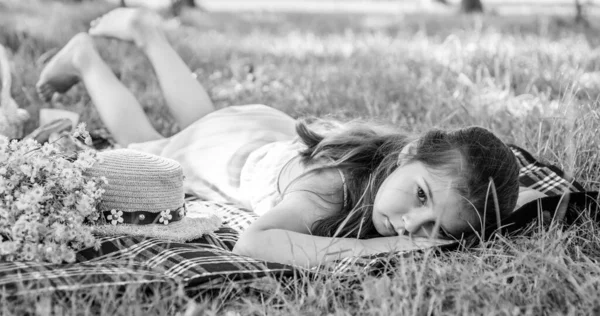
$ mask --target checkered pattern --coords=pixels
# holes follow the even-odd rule
[[[573,179],[568,178],[563,171],[555,166],[544,164],[538,161],[529,153],[523,149],[514,145],[510,146],[520,166],[520,172],[519,176],[520,186],[531,188],[543,193],[547,196],[560,195],[566,192],[581,192],[585,191],[582,185],[577,182]]]
[[[292,275],[296,272],[317,273],[317,270],[308,271],[298,267],[262,261],[230,253],[240,233],[258,217],[251,212],[232,205],[207,201],[192,201],[196,203],[203,203],[222,218],[225,226],[215,232],[188,243],[176,243],[155,239],[147,239],[131,237],[118,237],[102,238],[100,250],[88,249],[78,252],[76,263],[62,265],[16,262],[0,263],[0,290],[5,289],[6,293],[15,294],[28,291],[65,290],[108,285],[145,284],[173,284],[177,281],[182,282],[190,288],[220,288],[232,280],[239,282],[268,275],[279,277]],[[567,178],[560,169],[540,163],[524,150],[515,146],[510,146],[521,166],[520,181],[522,186],[533,188],[549,196],[561,194],[566,191],[573,192],[584,191],[579,183]],[[358,269],[370,272],[389,271],[394,263],[413,252],[406,251],[392,254],[387,253],[371,256],[348,258],[334,262],[318,269],[318,273],[341,273]]]
[[[239,233],[245,230],[252,222],[258,218],[258,215],[249,210],[243,209],[231,204],[217,203],[213,203],[213,205],[218,205],[214,213],[222,219],[222,223],[227,226]],[[188,201],[193,200],[191,197]]]
[[[151,238],[142,238],[125,236],[117,237],[104,237],[100,239],[101,247],[97,250],[90,248],[77,252],[76,263],[61,265],[26,262],[14,262],[0,263],[0,288],[4,288],[9,294],[16,294],[26,291],[65,290],[108,285],[139,284],[184,282],[190,288],[200,288],[208,284],[213,288],[218,287],[232,280],[243,280],[269,275],[282,277],[293,273],[295,267],[269,262],[265,262],[242,256],[235,255],[231,252],[239,234],[237,230],[224,226],[219,230],[187,243],[179,243]],[[210,207],[218,213],[223,214],[230,212],[230,217],[242,211],[231,206],[203,201],[195,201]]]
[[[17,294],[25,292],[39,292],[53,290],[66,290],[81,289],[111,285],[115,286],[131,284],[136,285],[155,284],[166,285],[175,284],[175,280],[164,275],[158,270],[151,269],[138,262],[115,262],[100,261],[72,264],[59,265],[53,264],[44,264],[32,262],[18,262],[0,263],[0,288],[7,294]]]

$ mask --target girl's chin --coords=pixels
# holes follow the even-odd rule
[[[378,234],[384,237],[396,236],[395,235],[395,234],[391,232],[381,223],[378,224],[380,225],[375,225],[375,228]]]
[[[376,227],[376,231],[380,236],[384,237],[388,237],[390,235],[385,233],[387,232],[381,230],[377,228]]]
[[[373,225],[377,234],[381,235],[382,236],[386,236],[386,230],[382,223],[382,221],[374,216],[372,216]]]

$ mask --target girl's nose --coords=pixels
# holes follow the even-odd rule
[[[431,223],[435,223],[436,217],[432,210],[428,208],[418,208],[420,209],[415,209],[402,216],[404,222],[404,226],[405,230],[412,234],[417,232],[425,225]]]

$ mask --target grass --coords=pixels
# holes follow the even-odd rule
[[[410,131],[477,124],[489,128],[506,141],[524,147],[542,159],[557,165],[576,177],[589,190],[600,189],[599,135],[600,49],[590,46],[590,38],[566,20],[547,17],[504,17],[321,15],[264,13],[208,14],[185,12],[180,29],[170,31],[173,44],[210,93],[218,108],[235,104],[266,103],[297,117],[308,115],[329,116],[342,119],[365,118],[400,125]],[[177,288],[160,287],[149,292],[134,285],[120,292],[112,288],[51,293],[33,293],[17,298],[0,297],[2,314],[72,315],[77,314],[178,315],[262,315],[281,314],[448,315],[471,314],[510,315],[587,315],[600,313],[600,240],[597,223],[589,223],[564,230],[554,227],[546,230],[533,227],[530,235],[509,239],[499,238],[470,251],[441,254],[427,253],[404,260],[387,276],[374,277],[360,272],[316,278],[301,277],[292,283],[280,283],[271,278],[260,279],[247,288],[233,283],[221,291],[188,297]],[[84,89],[79,86],[50,104],[42,104],[34,89],[44,52],[61,47],[77,32],[85,31],[87,23],[110,8],[97,1],[76,5],[31,1],[0,3],[0,42],[13,50],[15,85],[12,92],[17,102],[33,115],[25,129],[35,128],[40,107],[64,108],[79,112],[92,129],[103,127]],[[103,39],[98,47],[113,69],[140,100],[156,129],[168,136],[179,130],[163,106],[163,100],[147,60],[131,45]]]

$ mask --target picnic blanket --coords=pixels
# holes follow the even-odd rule
[[[122,236],[101,238],[99,250],[91,248],[80,251],[77,255],[75,264],[50,264],[30,262],[0,262],[0,291],[8,295],[17,295],[21,293],[35,291],[70,290],[101,286],[139,284],[182,284],[189,289],[205,289],[216,290],[235,281],[240,284],[260,277],[269,276],[284,278],[301,273],[343,273],[357,269],[370,273],[378,273],[383,269],[390,269],[390,256],[399,260],[415,251],[403,251],[392,254],[384,253],[378,255],[347,258],[333,262],[317,269],[306,269],[295,266],[263,261],[231,253],[240,233],[257,218],[254,213],[231,204],[203,201],[189,197],[188,202],[202,204],[223,219],[223,225],[219,230],[187,243],[176,243],[157,239]],[[520,165],[519,181],[522,187],[535,189],[545,196],[521,206],[502,223],[504,233],[513,233],[546,216],[555,217],[559,205],[564,205],[564,221],[568,224],[575,223],[585,207],[597,214],[597,192],[586,192],[582,185],[567,176],[558,168],[538,161],[528,152],[516,146],[510,145]],[[442,251],[456,249],[458,244],[442,247]],[[497,227],[490,227],[488,231],[493,231]]]

